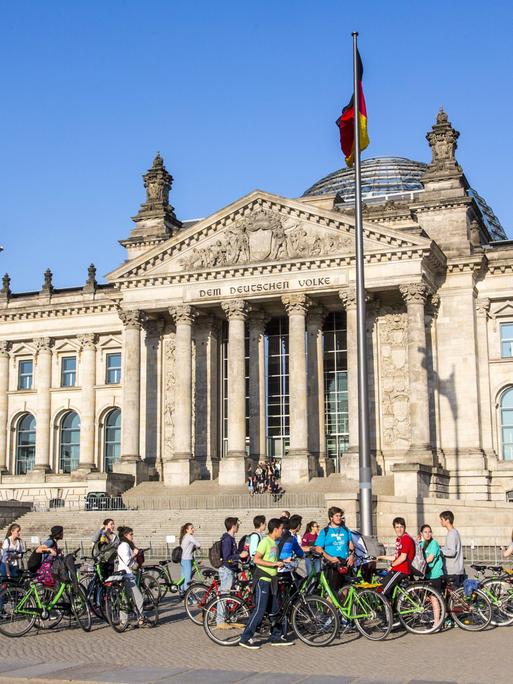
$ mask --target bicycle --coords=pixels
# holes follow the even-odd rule
[[[105,591],[104,600],[105,606],[104,610],[109,624],[116,632],[121,633],[125,632],[129,625],[132,616],[138,621],[142,618],[138,612],[131,592],[126,582],[126,572],[123,570],[115,573],[106,579],[104,583]],[[149,589],[142,583],[140,588],[143,598],[143,610],[145,622],[153,628],[158,622],[159,617],[157,604]]]
[[[492,604],[492,617],[491,624],[498,626],[508,626],[513,624],[513,571],[501,566],[472,564],[471,568],[475,570],[477,577],[481,583],[481,588]],[[486,572],[492,572],[492,576],[486,576]]]
[[[204,575],[211,580],[210,584],[199,582],[192,582],[184,593],[184,605],[187,614],[194,624],[201,625],[203,624],[204,611],[208,603],[220,594],[220,585],[218,572],[213,569],[207,568],[202,570]],[[252,606],[251,576],[248,567],[243,566],[241,570],[237,573],[237,577],[230,593],[249,603],[250,610]]]
[[[170,566],[174,561],[167,559],[159,561],[158,564],[149,565],[145,567],[145,573],[154,577],[158,583],[159,591],[157,601],[164,599],[168,591],[172,594],[183,594],[185,579],[182,575],[177,581],[172,578]],[[218,575],[217,571],[212,568],[202,567],[201,563],[194,558],[193,561],[193,569],[192,578],[197,577],[203,580]]]
[[[22,636],[29,632],[36,623],[40,626],[50,619],[53,613],[57,611],[59,623],[64,615],[73,616],[81,628],[86,632],[90,631],[92,622],[91,615],[85,592],[69,568],[69,563],[74,563],[78,550],[66,557],[66,576],[59,577],[59,584],[57,590],[50,593],[27,573],[23,575],[24,581],[20,583],[7,583],[2,591],[3,604],[6,615],[0,623],[0,633],[10,637]]]
[[[381,585],[377,582],[366,582],[358,577],[351,577],[346,573],[346,583],[338,594],[331,588],[326,575],[326,569],[337,570],[341,564],[335,564],[324,560],[320,572],[313,578],[308,577],[310,590],[320,590],[321,597],[326,597],[339,612],[341,619],[341,632],[346,631],[353,623],[361,634],[370,640],[377,641],[385,639],[390,633],[393,622],[392,609],[388,599],[376,591]]]
[[[492,605],[487,595],[478,587],[473,588],[470,592],[465,593],[465,587],[456,588],[451,583],[447,583],[444,589],[444,596],[446,604],[448,617],[452,618],[456,625],[465,631],[481,631],[488,627],[492,619]]]
[[[292,572],[278,573],[278,590],[281,595],[279,611],[274,614],[267,614],[259,628],[260,635],[271,634],[274,624],[280,624],[289,619],[294,632],[299,639],[308,645],[317,647],[330,645],[339,633],[339,619],[337,610],[329,601],[317,595],[307,594],[306,590],[308,578],[302,579],[296,577]],[[238,645],[251,612],[250,604],[241,597],[230,594],[217,596],[207,604],[203,620],[204,630],[211,640],[220,645],[230,646]],[[218,611],[223,614],[223,624],[230,627],[221,631],[217,626]]]

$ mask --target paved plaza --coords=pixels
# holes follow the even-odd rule
[[[219,684],[223,683],[266,684],[336,684],[426,684],[430,682],[468,684],[505,684],[511,682],[511,644],[513,628],[492,629],[478,634],[466,633],[456,628],[444,633],[422,637],[394,631],[385,642],[372,643],[354,633],[324,649],[309,648],[298,641],[293,648],[281,649],[264,646],[260,651],[249,652],[238,647],[219,647],[210,641],[201,628],[187,619],[181,605],[169,601],[163,608],[159,625],[153,629],[132,629],[121,635],[116,633],[106,624],[95,621],[92,632],[87,634],[76,628],[60,627],[50,632],[34,631],[14,641],[0,635],[0,684],[21,684],[29,681],[35,684],[48,684],[56,682],[125,683]]]

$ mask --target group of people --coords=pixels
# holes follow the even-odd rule
[[[279,462],[275,459],[270,460],[258,463],[255,468],[252,464],[248,467],[247,480],[248,493],[253,496],[257,494],[269,493],[276,497],[283,493],[282,489],[279,482],[281,473]]]

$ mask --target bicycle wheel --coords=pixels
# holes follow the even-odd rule
[[[393,624],[392,610],[389,602],[383,595],[371,590],[365,589],[356,592],[352,609],[352,617],[359,632],[369,640],[378,641],[386,638],[390,632]]]
[[[145,569],[144,576],[151,576],[158,583],[159,589],[159,594],[156,598],[157,602],[161,602],[166,595],[169,589],[169,582],[164,569],[161,566]]]
[[[87,597],[82,586],[79,585],[76,590],[70,588],[69,597],[71,605],[71,609],[75,618],[82,630],[88,632],[91,630],[92,620]]]
[[[488,597],[492,605],[492,617],[491,624],[498,626],[507,626],[513,624],[513,586],[506,581],[496,578],[492,578],[483,582],[482,589]]]
[[[315,647],[326,646],[332,643],[337,636],[339,628],[339,621],[338,612],[331,603],[319,596],[313,595],[300,596],[292,606],[291,619],[292,628],[300,640],[306,644]]]
[[[109,625],[118,633],[123,633],[128,628],[129,622],[129,616],[131,609],[131,605],[126,595],[125,590],[120,587],[112,587],[105,593],[105,611]]]
[[[250,612],[246,603],[241,599],[237,597],[228,595],[223,595],[215,598],[207,604],[205,611],[203,623],[205,631],[209,638],[219,645],[232,646],[238,644],[245,628],[249,617]]]
[[[446,610],[445,603],[441,594],[432,587],[426,584],[414,584],[407,587],[402,587],[396,605],[396,614],[406,630],[414,634],[429,634],[438,630],[444,623]]]
[[[184,595],[184,604],[187,615],[196,625],[202,625],[203,621],[204,613],[207,602],[213,598],[213,594],[208,585],[200,583],[192,583],[189,586]]]
[[[149,574],[145,572],[146,573],[142,573],[140,580],[140,588],[142,592],[144,587],[147,589],[157,604],[163,598],[162,587],[158,580],[154,576]]]
[[[37,589],[41,603],[45,606],[46,612],[45,617],[37,616],[35,620],[35,627],[38,629],[48,630],[57,627],[61,622],[65,614],[64,608],[59,604],[50,608],[50,604],[55,594],[54,588],[46,587],[38,583],[37,585]]]
[[[19,611],[23,610],[28,613],[36,609],[36,604],[32,595],[24,603],[22,608],[18,609],[20,603],[26,594],[26,590],[19,586],[6,584],[0,589],[0,601],[3,605],[4,616],[0,618],[0,633],[8,637],[16,637],[24,635],[31,629],[34,624],[36,619],[35,615],[25,614]]]
[[[150,590],[146,586],[142,586],[141,591],[143,598],[143,609],[145,621],[151,626],[155,626],[158,622],[159,617],[158,610],[158,604],[155,600]]]
[[[470,596],[466,596],[462,587],[450,593],[447,606],[450,615],[458,626],[463,629],[469,631],[480,631],[486,628],[490,624],[492,617],[492,607],[490,602],[486,595],[480,590],[476,589]]]
[[[106,620],[105,607],[105,589],[100,580],[95,576],[90,582],[86,589],[86,594],[90,608],[96,617],[102,620]]]

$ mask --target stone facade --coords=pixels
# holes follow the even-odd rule
[[[216,479],[221,486],[242,486],[248,465],[268,454],[266,374],[266,327],[276,316],[285,319],[288,331],[288,445],[282,459],[282,478],[287,488],[330,473],[331,469],[325,410],[326,380],[323,324],[330,313],[343,311],[346,341],[347,440],[339,465],[342,475],[355,482],[358,475],[358,419],[356,362],[355,231],[352,209],[328,195],[288,199],[257,190],[201,221],[180,223],[168,201],[172,180],[159,154],[144,179],[147,196],[125,245],[129,260],[108,275],[108,285],[98,285],[92,264],[83,287],[56,290],[48,269],[40,293],[18,293],[7,273],[0,289],[0,499],[77,499],[94,490],[116,493],[146,479],[159,479],[171,487],[185,487],[197,479]],[[442,111],[427,137],[433,153],[421,191],[396,200],[365,205],[364,218],[372,445],[375,477],[393,480],[396,494],[505,501],[505,493],[513,488],[513,460],[503,459],[501,397],[513,383],[513,358],[501,353],[501,324],[513,322],[513,243],[492,241],[481,211],[455,158],[457,134]],[[79,433],[65,432],[62,420],[71,413],[79,415]],[[75,358],[75,381],[66,384],[64,359]],[[114,410],[121,410],[120,427],[111,423]],[[108,365],[119,353],[121,372]]]

